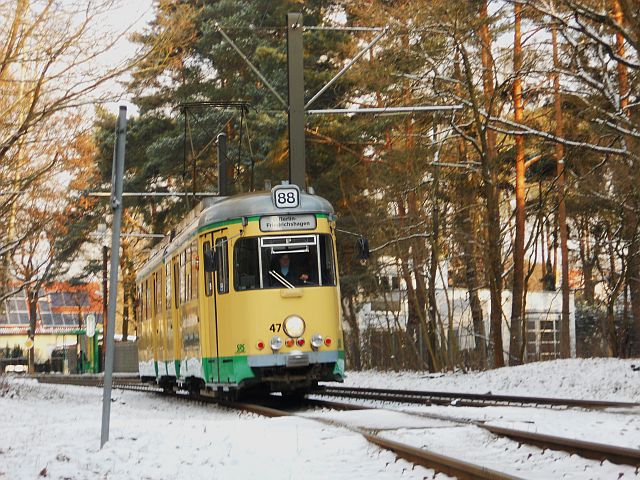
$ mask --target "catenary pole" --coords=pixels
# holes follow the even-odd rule
[[[299,13],[287,13],[287,47],[288,69],[288,98],[289,102],[288,113],[289,139],[289,172],[290,182],[305,190],[305,119],[304,96],[303,51],[303,15]]]
[[[112,172],[112,187],[111,206],[113,214],[111,255],[111,263],[109,291],[108,320],[106,324],[104,340],[106,344],[102,420],[101,439],[101,449],[109,438],[109,431],[113,363],[114,357],[114,340],[116,308],[120,240],[120,234],[122,218],[122,202],[126,131],[126,106],[120,106],[116,130],[116,141],[114,149]]]

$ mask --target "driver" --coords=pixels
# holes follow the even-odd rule
[[[278,267],[276,271],[289,282],[294,285],[298,285],[303,284],[309,279],[309,275],[305,273],[301,273],[295,272],[291,265],[289,254],[284,253],[278,259]]]

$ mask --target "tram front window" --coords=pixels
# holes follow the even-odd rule
[[[234,253],[234,286],[236,290],[248,290],[266,288],[294,288],[316,286],[335,286],[335,267],[333,255],[333,247],[330,235],[302,235],[298,236],[256,237],[239,239],[235,244]]]

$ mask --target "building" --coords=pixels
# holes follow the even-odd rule
[[[529,282],[525,308],[526,332],[525,361],[551,360],[560,357],[560,325],[562,314],[562,295],[560,290],[544,290],[542,282]],[[407,288],[399,273],[393,258],[383,258],[381,262],[385,265],[380,280],[384,294],[365,303],[359,313],[359,321],[361,332],[370,329],[392,331],[405,330],[408,316]],[[479,339],[475,339],[468,289],[453,285],[449,278],[448,263],[442,261],[436,283],[436,296],[438,323],[442,325],[445,332],[452,332],[459,350],[472,350]],[[511,291],[506,288],[502,293],[502,333],[505,361],[508,362],[509,337],[509,320],[511,316]],[[491,307],[489,289],[483,288],[478,290],[486,336],[484,340],[488,342]],[[571,355],[576,357],[575,303],[573,290],[570,295],[570,333]]]
[[[38,300],[36,328],[34,342],[36,364],[43,364],[52,359],[52,354],[57,351],[70,356],[70,352],[78,351],[78,339],[86,343],[87,339],[84,335],[87,315],[94,315],[97,324],[102,324],[102,299],[101,286],[96,283],[73,285],[66,283],[55,283],[43,289]],[[21,291],[0,303],[0,349],[19,347],[26,352],[29,329],[29,312],[25,292]],[[85,344],[83,351],[90,351]]]

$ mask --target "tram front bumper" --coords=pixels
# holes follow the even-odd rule
[[[283,353],[260,355],[256,355],[248,357],[248,366],[255,368],[281,366],[292,368],[304,367],[315,364],[326,363],[338,363],[340,359],[339,351],[334,350],[332,351],[320,351],[308,352],[294,351]]]

